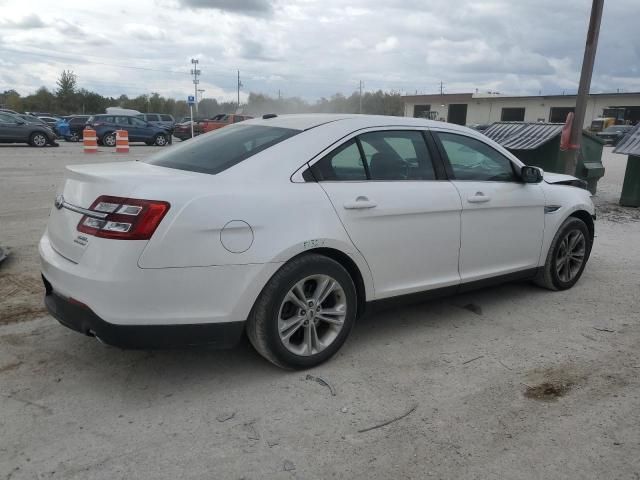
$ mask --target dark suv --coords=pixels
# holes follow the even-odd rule
[[[83,136],[83,131],[86,125],[87,120],[91,117],[88,115],[72,115],[63,118],[69,123],[70,136],[68,140],[74,142],[82,140]]]
[[[126,130],[128,133],[129,142],[143,142],[149,145],[165,146],[170,143],[170,132],[168,129],[154,125],[135,116],[106,114],[90,116],[86,124],[95,130],[98,138],[98,143],[107,146],[116,146],[116,130]]]
[[[57,146],[55,133],[47,126],[40,123],[31,123],[19,116],[4,112],[0,112],[0,143],[28,143],[35,147],[43,147],[47,145]]]

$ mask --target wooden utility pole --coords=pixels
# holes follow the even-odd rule
[[[587,36],[580,80],[575,110],[569,142],[572,149],[571,155],[568,155],[565,167],[565,173],[571,175],[575,175],[578,158],[580,154],[580,144],[588,99],[599,35],[601,21],[603,10],[604,0],[592,0],[592,5],[591,14]]]

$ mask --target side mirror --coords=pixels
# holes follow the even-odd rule
[[[540,183],[543,179],[543,170],[537,167],[529,166],[523,166],[521,169],[520,175],[523,182],[535,184]]]
[[[16,122],[19,125],[25,125],[27,122],[26,121],[21,119],[17,119]]]

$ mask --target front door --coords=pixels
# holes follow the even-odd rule
[[[431,156],[422,132],[418,130],[386,130],[364,133],[347,141],[315,164],[312,170],[329,197],[355,247],[362,253],[372,271],[376,299],[442,287],[454,286],[459,284],[458,261],[460,242],[460,220],[461,206],[459,194],[450,182],[437,178]]]
[[[28,126],[24,123],[18,123],[17,118],[10,114],[0,112],[0,140],[8,142],[22,142],[28,140]]]
[[[127,117],[128,126],[127,127],[129,139],[130,142],[140,142],[149,141],[152,139],[151,128],[145,121],[135,117]]]
[[[538,267],[544,231],[544,210],[545,198],[541,187],[536,184],[527,184],[520,181],[517,171],[518,165],[489,145],[478,139],[459,134],[437,132],[451,172],[453,185],[458,189],[462,202],[462,221],[460,263],[461,282],[468,282]]]

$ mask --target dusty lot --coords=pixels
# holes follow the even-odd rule
[[[600,187],[597,237],[591,260],[581,281],[569,292],[551,293],[526,284],[508,285],[429,303],[380,313],[359,322],[343,350],[330,362],[310,372],[283,372],[261,359],[246,342],[232,351],[120,351],[63,328],[43,312],[36,246],[66,164],[129,159],[155,152],[154,147],[133,147],[127,158],[105,151],[94,157],[83,156],[79,145],[63,144],[59,149],[0,146],[0,245],[10,247],[13,255],[0,268],[0,477],[8,479],[151,479],[368,478],[527,479],[531,478],[640,479],[640,211],[616,207],[626,158],[606,153],[607,174]],[[367,429],[410,412],[405,417],[380,428]],[[308,374],[324,379],[334,390],[312,379]]]

